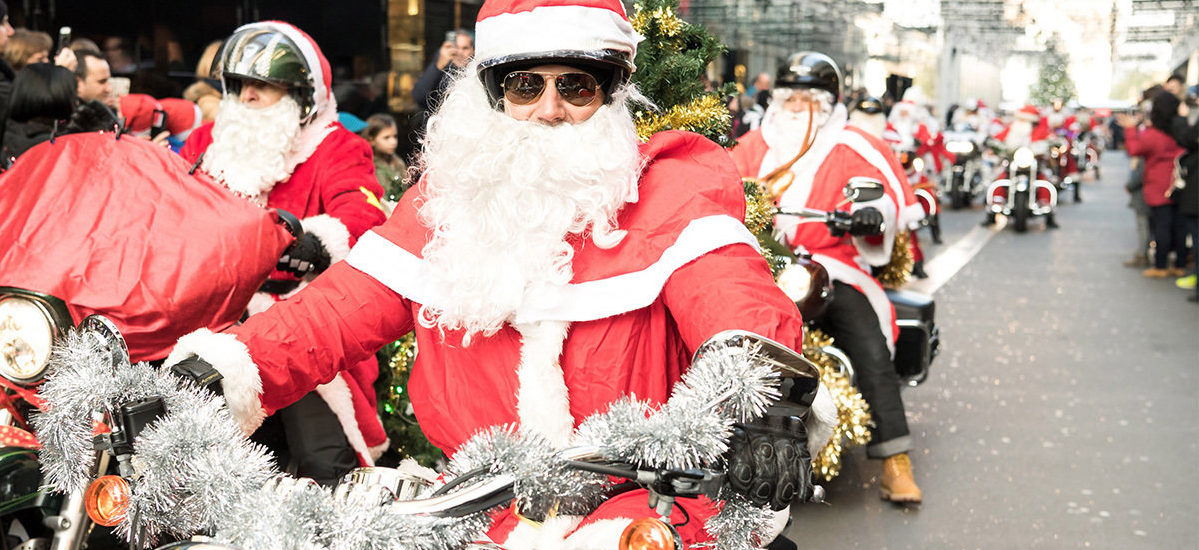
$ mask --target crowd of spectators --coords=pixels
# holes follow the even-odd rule
[[[1194,260],[1196,240],[1199,236],[1199,112],[1196,101],[1199,90],[1185,88],[1182,78],[1176,75],[1170,77],[1166,83],[1148,88],[1143,93],[1137,109],[1130,113],[1116,114],[1115,121],[1122,129],[1123,142],[1131,160],[1131,176],[1126,186],[1130,196],[1129,205],[1135,213],[1138,244],[1126,266],[1145,269],[1141,273],[1148,278],[1172,278],[1180,288],[1196,291],[1187,299],[1199,303]]]

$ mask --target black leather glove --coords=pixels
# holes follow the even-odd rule
[[[873,207],[866,207],[856,211],[852,215],[849,233],[854,236],[867,236],[878,235],[883,234],[885,219],[881,211]]]
[[[299,276],[315,273],[319,274],[329,267],[331,260],[330,254],[318,238],[310,233],[304,233],[278,261],[277,269]]]
[[[727,457],[729,485],[732,489],[756,505],[768,505],[773,512],[785,509],[795,500],[805,501],[811,498],[814,489],[810,456],[807,447],[806,429],[800,417],[784,414],[768,414],[751,424],[736,424]]]
[[[210,363],[195,355],[190,356],[176,363],[170,367],[172,374],[192,382],[199,387],[208,389],[218,396],[223,395],[223,390],[220,381],[224,378]]]

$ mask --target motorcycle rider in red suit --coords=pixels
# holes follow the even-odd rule
[[[265,207],[280,208],[300,217],[306,233],[247,307],[253,316],[290,294],[330,265],[346,257],[351,247],[363,233],[387,219],[377,199],[383,193],[374,175],[371,149],[366,142],[337,123],[337,107],[330,89],[330,66],[315,42],[303,31],[287,23],[270,21],[248,24],[236,30],[224,43],[213,72],[223,81],[224,95],[215,122],[195,129],[179,154],[234,192]],[[276,450],[286,449],[290,462],[296,463],[295,473],[330,485],[355,466],[370,465],[387,448],[387,439],[376,411],[373,385],[379,370],[373,357],[360,362],[290,407],[284,408],[256,438]]]
[[[843,202],[842,189],[852,176],[877,178],[888,192],[879,200],[852,204],[854,229],[846,235],[834,235],[824,223],[799,223],[795,217],[780,215],[774,219],[775,232],[790,249],[807,249],[816,261],[824,265],[835,282],[835,297],[823,319],[824,326],[846,351],[858,370],[859,389],[871,408],[876,423],[867,455],[884,459],[881,489],[884,498],[898,502],[920,502],[922,495],[913,477],[908,455],[911,445],[897,374],[891,361],[897,332],[893,307],[878,282],[870,274],[870,266],[888,264],[897,227],[906,227],[923,215],[894,153],[879,139],[847,124],[847,113],[840,101],[841,74],[838,66],[825,54],[800,51],[778,67],[773,99],[759,130],[746,134],[731,152],[742,176],[769,182],[781,209],[812,208],[831,211]],[[787,168],[803,147],[810,127],[812,135],[810,149]],[[885,229],[880,236],[876,231],[880,221]]]
[[[219,335],[202,330],[182,338],[167,363],[206,361],[220,370],[226,402],[247,429],[408,331],[415,331],[418,353],[407,388],[423,433],[449,455],[476,433],[493,425],[516,424],[564,448],[580,420],[627,394],[659,404],[667,399],[700,342],[725,329],[753,331],[799,350],[803,327],[794,305],[776,286],[751,234],[743,225],[745,202],[741,181],[723,149],[699,135],[670,130],[640,144],[626,102],[637,92],[628,80],[639,39],[618,0],[533,1],[487,0],[478,12],[476,56],[449,88],[425,135],[419,166],[423,178],[400,201],[388,222],[364,234],[345,261],[336,263],[295,296]],[[634,518],[655,516],[642,490],[612,497],[587,517],[559,515],[536,526],[509,510],[497,515],[489,536],[507,548],[530,548],[534,539],[562,535],[568,548],[614,548],[622,529]],[[709,539],[703,525],[715,510],[709,500],[681,501],[691,521],[676,510],[673,519],[686,545]],[[836,412],[823,389],[810,417],[827,423]],[[824,424],[806,439],[819,450],[832,432]],[[807,479],[780,480],[808,488]]]
[[[993,137],[1012,150],[1021,147],[1029,147],[1038,158],[1038,163],[1045,162],[1048,157],[1048,140],[1051,135],[1048,121],[1040,114],[1040,110],[1034,105],[1028,104],[1019,109],[1010,123]],[[1039,202],[1047,203],[1052,200],[1047,189],[1037,188],[1035,198]],[[1052,229],[1058,228],[1054,213],[1050,212],[1046,217],[1046,227]],[[995,223],[995,213],[988,210],[981,225],[988,226]],[[1007,193],[1006,188],[999,188],[996,193]],[[1007,174],[1001,174],[1000,178],[1006,178]]]

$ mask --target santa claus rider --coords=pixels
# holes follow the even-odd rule
[[[1048,122],[1035,105],[1027,104],[1018,110],[1009,124],[994,136],[994,139],[1002,143],[1007,150],[1014,151],[1021,147],[1028,147],[1038,158],[1040,162],[1044,162],[1048,155],[1049,147],[1048,139],[1051,135]],[[1035,201],[1046,203],[1052,201],[1048,189],[1038,186],[1036,192]],[[1055,229],[1059,227],[1055,219],[1055,214],[1051,211],[1046,216],[1046,228]],[[995,223],[995,213],[988,209],[981,225],[988,226]],[[1007,192],[1001,189],[997,192]]]
[[[908,455],[911,446],[898,377],[891,360],[898,331],[892,306],[879,282],[870,275],[870,267],[889,263],[895,230],[921,219],[923,211],[914,198],[898,160],[882,140],[846,124],[847,114],[840,100],[841,73],[834,61],[822,53],[802,52],[793,55],[778,69],[772,102],[765,115],[760,129],[743,137],[731,152],[742,176],[757,179],[772,188],[779,206],[786,211],[807,208],[832,211],[843,201],[842,190],[851,177],[872,177],[883,183],[887,193],[882,199],[853,205],[853,226],[848,235],[832,233],[824,223],[800,223],[797,218],[781,215],[775,218],[775,232],[791,250],[805,249],[826,268],[835,282],[835,297],[821,323],[849,355],[857,370],[859,389],[870,406],[875,422],[867,456],[883,459],[882,498],[898,502],[921,502],[922,494],[914,480]]]
[[[337,123],[337,106],[330,90],[331,70],[315,41],[296,27],[281,22],[259,22],[240,27],[225,41],[214,64],[214,75],[223,82],[224,94],[214,123],[195,129],[179,153],[233,192],[264,206],[283,209],[301,218],[305,232],[248,307],[251,315],[262,311],[347,255],[351,246],[367,229],[383,222],[386,217],[376,198],[383,193],[374,175],[371,149],[367,143]],[[339,375],[288,407],[283,407],[255,437],[281,454],[281,464],[295,464],[291,472],[330,484],[358,465],[368,465],[386,449],[387,439],[376,412],[373,384],[379,369],[372,357]]]
[[[220,334],[199,331],[182,338],[167,363],[177,366],[209,362],[221,373],[225,400],[247,429],[411,330],[420,349],[407,387],[418,421],[427,438],[450,455],[482,428],[513,423],[562,447],[570,445],[576,424],[624,395],[660,404],[668,397],[700,342],[726,329],[750,330],[798,350],[803,326],[793,303],[779,290],[743,221],[745,202],[741,181],[723,149],[697,134],[665,131],[640,144],[627,103],[639,94],[629,80],[639,39],[618,0],[535,1],[487,0],[478,12],[476,57],[450,86],[425,135],[418,167],[423,175],[384,224],[364,234],[345,261],[337,263],[296,295]],[[497,515],[489,536],[507,548],[528,548],[558,534],[573,548],[613,548],[630,519],[654,515],[642,490],[615,495],[586,517],[562,515],[522,522],[515,508]],[[786,448],[806,450],[803,430],[781,434],[737,472],[764,489],[751,497],[778,510],[811,490],[810,480],[797,473],[807,457],[778,463]],[[703,525],[715,510],[711,501],[681,499],[672,519],[687,545],[709,539]],[[828,419],[832,402],[818,395],[815,418]],[[822,447],[830,431],[812,435],[813,447]]]

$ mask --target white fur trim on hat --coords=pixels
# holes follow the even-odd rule
[[[350,234],[348,229],[342,221],[327,214],[321,214],[301,220],[301,225],[304,231],[313,235],[319,240],[331,257],[331,264],[342,261],[348,256],[350,249]]]
[[[551,444],[558,448],[566,448],[573,432],[573,420],[569,408],[569,395],[559,361],[568,329],[569,323],[558,321],[540,321],[542,322],[514,325],[522,337],[520,364],[517,370],[518,387],[517,394],[517,411],[521,428],[546,437]]]
[[[266,416],[266,412],[261,403],[262,384],[258,368],[249,355],[247,347],[232,334],[214,333],[207,329],[199,329],[180,338],[163,365],[169,367],[194,354],[211,365],[224,377],[221,382],[225,401],[231,414],[246,435],[251,434],[260,426]]]
[[[340,372],[328,383],[316,387],[317,392],[337,418],[350,445],[358,455],[364,466],[374,466],[374,458],[370,450],[367,446],[356,419],[352,397],[349,387]]]
[[[512,13],[502,13],[481,19],[476,24],[476,60],[483,62],[509,56],[553,51],[588,51],[615,50],[628,53],[630,64],[636,53],[636,44],[645,38],[635,31],[623,13],[599,7],[572,5],[541,6],[528,11]]]

